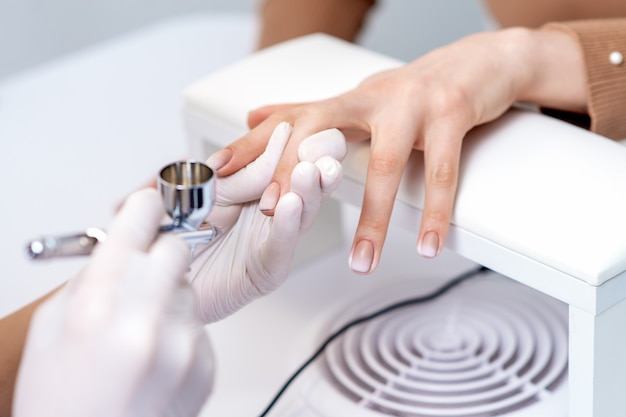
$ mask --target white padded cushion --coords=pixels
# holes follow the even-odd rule
[[[245,128],[248,112],[262,105],[317,100],[330,97],[353,88],[363,79],[373,73],[402,65],[402,62],[363,49],[323,34],[314,34],[280,44],[255,53],[241,61],[226,67],[191,85],[184,92],[185,105],[189,110],[210,116],[238,129]]]
[[[458,195],[452,221],[456,227],[522,255],[532,262],[537,262],[596,286],[626,270],[626,147],[610,140],[541,114],[512,110],[496,122],[475,129],[465,138]],[[250,110],[265,104],[314,100],[334,95],[352,88],[368,75],[402,63],[325,35],[315,34],[284,43],[252,55],[191,85],[185,92],[186,110],[243,131],[246,127],[246,117]],[[422,153],[414,152],[397,198],[417,209],[423,208]],[[363,185],[369,150],[367,146],[353,145],[344,164],[345,177]]]

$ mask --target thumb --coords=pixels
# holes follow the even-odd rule
[[[303,140],[298,149],[298,159],[301,161],[315,162],[325,156],[329,156],[338,161],[342,161],[345,157],[347,153],[347,146],[345,137],[341,131],[335,128],[319,131]]]

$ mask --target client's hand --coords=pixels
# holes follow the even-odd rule
[[[516,101],[532,102],[545,107],[584,113],[587,107],[585,68],[581,48],[574,37],[560,31],[515,28],[471,35],[444,47],[436,49],[404,66],[376,74],[363,81],[357,88],[335,97],[306,104],[265,107],[250,114],[249,123],[253,129],[225,149],[225,155],[231,159],[218,171],[218,175],[228,175],[250,162],[263,150],[269,134],[279,121],[286,121],[294,126],[294,131],[263,199],[263,206],[269,214],[277,198],[288,190],[291,171],[297,162],[295,156],[300,140],[322,129],[340,128],[349,140],[360,141],[371,138],[371,150],[360,218],[354,239],[350,259],[351,268],[357,273],[371,273],[379,263],[396,195],[406,165],[413,150],[423,151],[424,165],[425,200],[417,246],[419,253],[428,258],[436,256],[442,251],[449,227],[456,195],[463,138],[472,127],[497,119]]]
[[[207,398],[212,386],[213,360],[208,338],[197,316],[195,296],[184,277],[189,261],[189,250],[184,242],[172,236],[156,236],[159,224],[164,215],[161,199],[155,190],[141,190],[130,196],[111,226],[107,242],[98,246],[87,266],[63,288],[38,309],[31,324],[19,372],[14,399],[14,416],[19,417],[62,416],[66,417],[157,416],[196,416]]]
[[[276,206],[274,218],[266,216],[259,211],[259,199],[269,183],[291,133],[291,126],[283,122],[276,127],[270,138],[265,151],[253,162],[231,176],[216,179],[216,203],[208,220],[225,232],[216,243],[199,252],[192,264],[191,275],[193,287],[199,296],[202,319],[206,322],[216,321],[234,312],[253,300],[274,290],[285,281],[299,236],[307,231],[313,223],[323,198],[336,189],[341,179],[341,166],[339,162],[346,154],[345,138],[337,129],[331,129],[320,132],[304,140],[297,151],[300,161],[293,170],[291,176],[291,191],[283,195]],[[213,168],[218,170],[224,162],[219,160],[223,154],[217,153],[206,162]]]

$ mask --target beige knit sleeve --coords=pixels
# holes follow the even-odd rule
[[[595,132],[614,139],[626,139],[626,18],[609,19],[585,20],[555,23],[550,23],[544,26],[545,29],[561,30],[576,37],[582,49],[585,61],[587,74],[588,110],[591,121],[591,130]],[[609,59],[612,53],[614,62]]]

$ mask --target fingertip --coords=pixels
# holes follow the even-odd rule
[[[145,212],[154,214],[150,217],[160,217],[165,214],[160,194],[155,188],[142,188],[130,194],[121,207],[118,215],[130,215],[127,213]],[[133,216],[137,216],[137,214],[133,214]]]
[[[274,129],[271,134],[270,138],[267,145],[266,151],[270,153],[277,152],[278,155],[282,154],[283,151],[287,142],[288,141],[293,129],[291,125],[287,121],[282,121],[276,125]]]
[[[281,189],[280,184],[275,181],[270,183],[263,193],[260,199],[258,207],[261,212],[266,215],[270,216],[274,216],[274,211],[278,202],[280,197]]]
[[[327,178],[333,178],[338,177],[341,173],[342,169],[341,168],[341,163],[333,157],[329,156],[324,156],[315,162],[315,164],[320,170]]]
[[[439,234],[435,231],[431,230],[423,234],[418,241],[417,250],[422,257],[430,259],[438,256],[441,250],[440,245],[440,241]]]
[[[206,161],[206,165],[217,171],[228,164],[228,162],[232,159],[234,151],[229,147],[220,150],[212,154]]]
[[[280,155],[284,146],[288,139],[290,133],[284,134],[282,132],[290,132],[290,126],[281,124],[275,128],[273,133],[268,130],[271,128],[270,124],[262,124],[257,128],[248,132],[247,134],[233,142],[223,149],[223,153],[217,156],[213,155],[212,157],[225,159],[228,155],[228,151],[232,152],[230,159],[224,163],[222,167],[216,170],[217,176],[224,177],[233,174],[260,157],[272,147],[280,149],[276,152]]]
[[[187,243],[174,235],[161,234],[152,246],[150,250],[150,255],[156,263],[160,264],[162,268],[168,271],[168,275],[175,276],[177,279],[182,277],[186,271],[191,260],[191,249]]]
[[[158,226],[165,215],[165,211],[163,205],[159,192],[152,188],[145,188],[135,192],[130,195],[121,209],[114,219],[107,234],[107,242],[115,242],[115,245],[123,245],[134,249],[145,250],[150,246],[154,237],[157,233]]]
[[[241,158],[238,154],[236,150],[232,150],[233,154],[229,160],[220,167],[213,167],[208,163],[206,164],[214,169],[218,177],[225,177],[230,175],[236,172],[248,163],[248,162],[245,158]]]
[[[247,124],[250,129],[253,129],[269,116],[269,113],[263,111],[263,108],[259,109],[255,109],[248,112],[247,119]]]
[[[310,162],[303,161],[297,164],[292,171],[290,186],[291,191],[297,193],[305,201],[305,205],[310,208],[319,206],[321,199],[321,175],[317,166]]]
[[[304,206],[304,202],[301,196],[294,192],[290,191],[281,197],[277,203],[275,211],[278,212],[301,213]]]
[[[339,129],[331,128],[316,133],[304,139],[298,148],[298,158],[302,161],[309,161],[313,162],[326,155],[328,155],[338,160],[343,160],[347,153],[347,145],[345,137]]]
[[[341,181],[343,176],[341,163],[335,159],[329,156],[324,156],[314,163],[320,171],[320,181],[323,195],[328,195],[335,191],[338,187]]]
[[[278,132],[290,134],[291,133],[293,129],[290,123],[286,121],[282,121],[276,126],[275,131],[276,132]]]
[[[291,183],[293,184],[299,182],[309,183],[314,182],[319,183],[319,171],[315,164],[307,161],[302,161],[297,164],[292,173]]]
[[[373,243],[363,238],[354,244],[349,257],[349,265],[352,271],[359,274],[368,274],[374,271],[377,266],[377,262],[375,260],[375,251]]]
[[[282,240],[291,240],[297,238],[299,231],[304,209],[304,200],[296,193],[290,191],[281,197],[276,206],[274,222],[274,234]]]
[[[232,143],[231,145],[217,152],[228,151],[219,156],[213,155],[211,157],[220,158],[225,158],[225,156],[229,150],[231,153],[231,157],[219,168],[214,167],[207,163],[211,167],[215,170],[216,174],[220,177],[225,177],[231,175],[247,165],[252,161],[261,150],[254,148],[241,148]]]
[[[276,104],[274,105],[269,105],[260,107],[252,110],[248,113],[247,118],[247,123],[249,128],[253,129],[264,121],[273,113],[286,107],[290,107],[290,105],[282,104]]]
[[[159,194],[156,188],[150,187],[144,187],[130,194],[128,201],[143,201],[152,199],[159,198]]]

